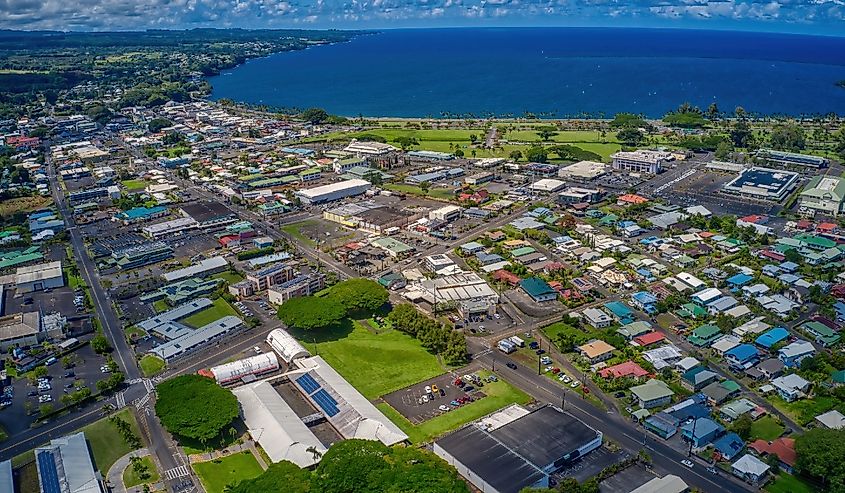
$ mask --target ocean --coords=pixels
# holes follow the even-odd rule
[[[741,105],[750,113],[802,115],[836,113],[845,116],[845,89],[835,84],[845,78],[845,38],[747,32],[616,28],[456,28],[391,30],[358,37],[349,42],[277,54],[249,61],[209,80],[213,86],[212,99],[228,98],[238,101],[287,108],[321,107],[336,115],[378,117],[516,117],[530,113],[543,117],[609,117],[618,112],[634,112],[657,118],[686,101],[705,109],[714,101],[726,113]]]

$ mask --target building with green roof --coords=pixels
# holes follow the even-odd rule
[[[801,326],[802,331],[803,330],[809,335],[814,338],[815,342],[825,347],[829,347],[839,342],[840,340],[840,336],[828,326],[816,321],[808,321]]]
[[[799,196],[799,211],[813,214],[818,213],[835,216],[845,213],[845,179],[836,176],[826,175],[819,175],[812,178],[805,187]]]
[[[721,334],[720,328],[714,325],[707,324],[699,327],[692,331],[686,340],[697,347],[703,347],[708,346],[714,342]]]

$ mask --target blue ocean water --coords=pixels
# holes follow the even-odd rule
[[[352,116],[519,116],[527,112],[551,117],[611,115],[624,110],[656,117],[686,101],[704,108],[715,101],[723,111],[732,112],[737,105],[757,114],[845,114],[845,88],[837,87],[836,82],[845,79],[845,38],[721,31],[603,28],[464,28],[458,29],[389,30],[356,38],[349,42],[277,54],[248,62],[212,79],[213,97],[281,107],[322,107],[331,113]]]

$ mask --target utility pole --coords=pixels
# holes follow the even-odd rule
[[[538,354],[537,356],[538,358],[538,375],[542,375],[541,368],[541,355]]]
[[[561,409],[564,410],[565,410],[565,402],[566,390],[564,390],[561,396]]]

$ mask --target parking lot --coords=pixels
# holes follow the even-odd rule
[[[595,476],[608,466],[618,463],[626,459],[630,455],[624,451],[613,452],[604,445],[577,460],[575,463],[571,464],[556,472],[553,476],[553,480],[558,482],[565,477],[573,477],[580,482],[584,482],[590,478]],[[614,491],[626,491],[624,490],[611,490]]]
[[[385,401],[415,425],[423,422],[463,405],[462,401],[468,397],[475,400],[485,397],[482,380],[480,387],[476,382],[464,383],[461,387],[455,384],[456,378],[461,378],[462,383],[464,374],[473,375],[467,370],[458,370],[458,371],[442,375],[389,394],[383,397]]]

